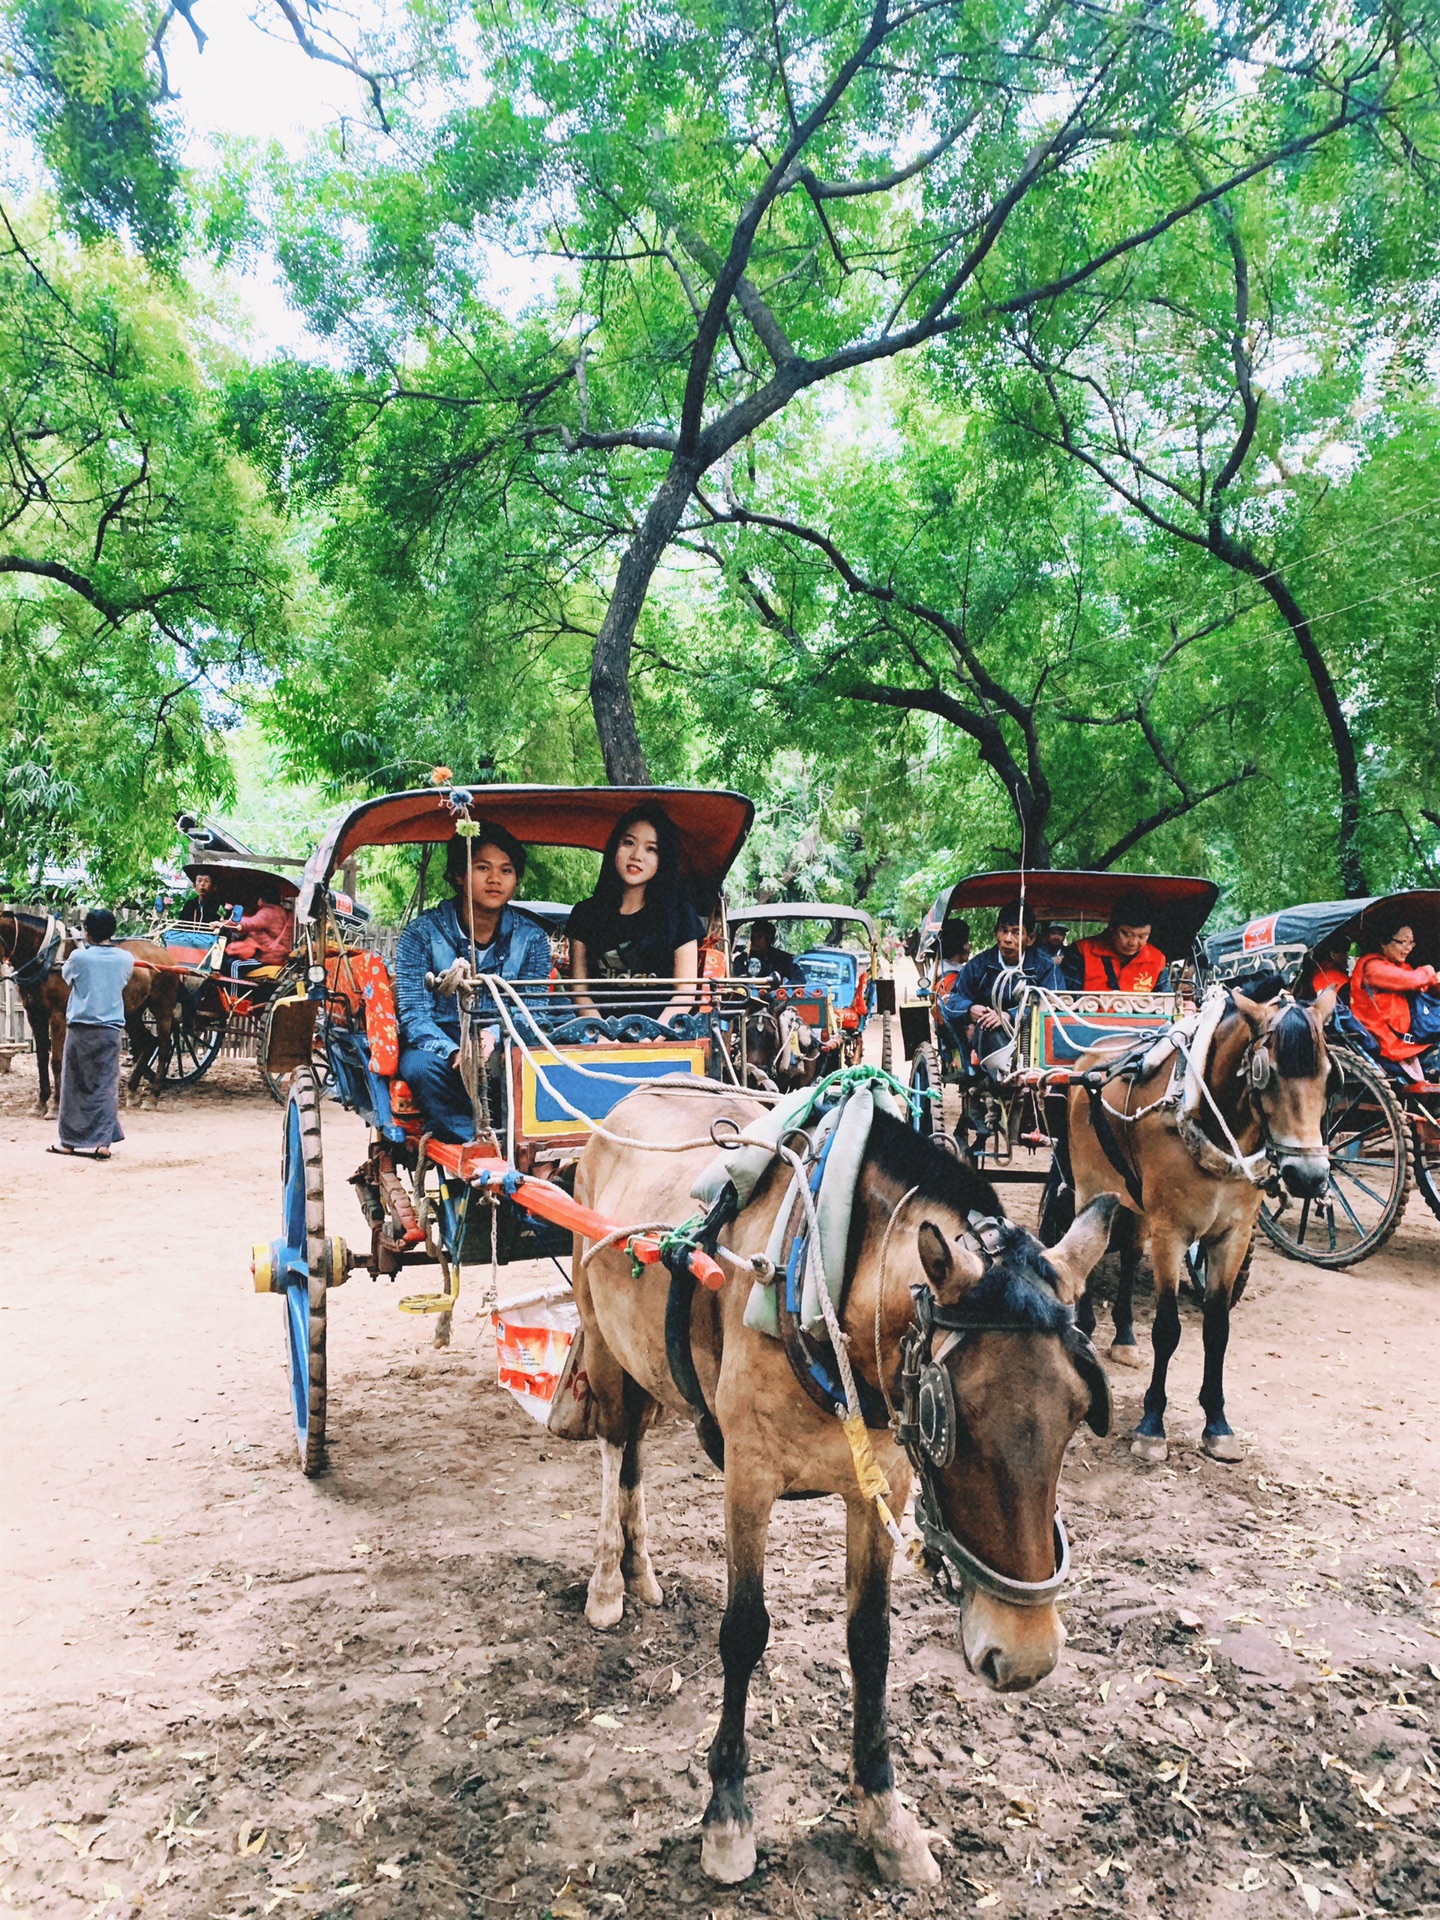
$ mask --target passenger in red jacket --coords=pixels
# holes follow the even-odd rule
[[[1170,985],[1167,959],[1162,951],[1149,943],[1154,911],[1146,895],[1131,890],[1117,900],[1104,933],[1079,940],[1062,955],[1061,962],[1067,987],[1072,991],[1120,991],[1138,993],[1168,992]]]
[[[1434,1044],[1437,1008],[1432,995],[1422,1011],[1416,998],[1440,984],[1440,973],[1432,966],[1411,967],[1407,963],[1416,943],[1412,928],[1407,924],[1386,926],[1382,924],[1362,935],[1362,950],[1351,976],[1351,1012],[1375,1036],[1382,1058],[1395,1064],[1406,1078],[1421,1079],[1418,1057]]]
[[[236,935],[227,941],[226,961],[248,961],[255,965],[280,964],[288,959],[294,943],[294,927],[293,910],[281,904],[277,889],[271,884],[260,890],[260,903],[254,913],[242,917],[236,927]]]

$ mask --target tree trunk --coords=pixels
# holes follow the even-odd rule
[[[1369,893],[1359,842],[1361,802],[1357,751],[1337,688],[1304,613],[1282,576],[1212,522],[1210,529],[1210,549],[1226,563],[1256,580],[1272,601],[1290,629],[1311,679],[1330,735],[1340,789],[1339,852],[1342,884],[1346,898],[1362,897]]]
[[[643,523],[621,559],[612,596],[593,649],[590,688],[592,708],[609,781],[616,785],[647,785],[650,777],[639,736],[630,684],[630,663],[633,638],[654,572],[679,523],[700,470],[693,464],[675,459],[647,512]]]

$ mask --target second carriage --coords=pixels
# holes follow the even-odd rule
[[[1410,1079],[1386,1066],[1373,1037],[1350,1010],[1343,990],[1329,1030],[1333,1068],[1323,1132],[1331,1159],[1328,1191],[1312,1202],[1281,1195],[1268,1197],[1259,1217],[1263,1231],[1285,1254],[1307,1263],[1332,1268],[1348,1267],[1382,1248],[1398,1228],[1412,1191],[1418,1189],[1431,1211],[1440,1218],[1440,1078]],[[1317,957],[1329,950],[1361,945],[1377,926],[1408,924],[1415,934],[1414,964],[1440,968],[1440,890],[1415,890],[1361,899],[1303,904],[1258,916],[1207,938],[1200,956],[1202,979],[1252,986],[1275,979],[1304,988],[1312,978]]]
[[[920,1129],[949,1140],[995,1183],[1044,1183],[1050,1176],[1054,1144],[1063,1140],[1065,1100],[1071,1066],[1090,1050],[1122,1050],[1151,1032],[1157,1037],[1184,1011],[1178,975],[1192,961],[1198,936],[1219,894],[1214,883],[1197,877],[1104,872],[991,870],[974,874],[940,893],[927,914],[921,932],[922,1000],[900,1009],[914,1108]],[[1149,939],[1165,956],[1173,983],[1169,991],[1139,992],[1042,987],[1022,979],[1003,992],[1006,1044],[1002,1060],[981,1064],[970,1041],[946,1019],[943,1003],[948,962],[943,931],[964,916],[993,912],[1019,901],[1041,927],[1056,922],[1070,931],[1102,930],[1125,895],[1143,893],[1153,914]]]

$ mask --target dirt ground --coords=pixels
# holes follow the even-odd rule
[[[277,1226],[279,1115],[237,1065],[163,1111],[127,1114],[128,1139],[108,1167],[52,1159],[24,1061],[0,1083],[0,1213],[5,1221],[0,1720],[0,1899],[18,1916],[341,1916],[795,1916],[1101,1913],[1231,1917],[1440,1912],[1440,1452],[1436,1439],[1440,1230],[1416,1201],[1392,1248],[1348,1276],[1287,1264],[1262,1249],[1230,1346],[1230,1416],[1252,1445],[1244,1466],[1222,1468],[1198,1454],[1199,1321],[1188,1307],[1174,1381],[1171,1463],[1144,1470],[1127,1453],[1142,1377],[1118,1372],[1116,1435],[1076,1438],[1063,1489],[1076,1562],[1062,1665],[1031,1697],[999,1701],[965,1674],[954,1616],[912,1571],[897,1577],[892,1711],[901,1784],[938,1836],[944,1884],[924,1897],[877,1888],[847,1807],[848,1696],[841,1623],[842,1535],[829,1501],[781,1508],[771,1536],[772,1643],[752,1689],[752,1786],[761,1868],[746,1887],[723,1893],[700,1877],[698,1827],[719,1688],[721,1485],[686,1428],[658,1433],[649,1455],[653,1544],[668,1602],[600,1637],[582,1619],[597,1496],[591,1449],[551,1440],[494,1382],[493,1347],[471,1304],[442,1352],[385,1286],[357,1277],[330,1301],[330,1470],[307,1483],[293,1465],[278,1301],[251,1293],[247,1250]],[[347,1177],[361,1155],[359,1124],[329,1105],[324,1116],[330,1230],[361,1237]]]

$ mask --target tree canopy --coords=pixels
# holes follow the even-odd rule
[[[1314,8],[936,0],[874,6],[710,0],[579,10],[505,0],[475,16],[396,6],[364,36],[322,2],[258,19],[353,77],[357,112],[297,155],[238,141],[195,172],[179,164],[186,103],[170,94],[166,34],[204,35],[205,0],[175,11],[114,0],[12,0],[13,109],[53,182],[20,223],[44,238],[7,259],[58,286],[45,377],[79,418],[99,406],[113,425],[82,454],[86,505],[31,513],[14,550],[53,568],[10,583],[17,623],[86,612],[92,652],[137,715],[183,683],[161,718],[178,780],[223,782],[215,690],[249,701],[297,773],[341,789],[407,784],[435,761],[512,778],[723,779],[763,800],[747,878],[772,891],[821,886],[910,911],[932,874],[1000,859],[1213,869],[1240,905],[1432,878],[1439,865],[1432,483],[1435,469],[1436,17],[1434,3]],[[185,282],[272,256],[315,349],[256,357],[214,348],[215,325]],[[93,285],[124,286],[131,360],[184,358],[189,401],[148,441],[118,375],[103,390],[83,364]],[[163,457],[173,524],[163,540],[134,505]],[[21,784],[66,813],[45,748]],[[0,352],[28,380],[23,342],[7,328]],[[169,314],[170,336],[135,324],[139,308]],[[184,523],[209,564],[179,561]],[[166,756],[132,752],[142,787]]]

